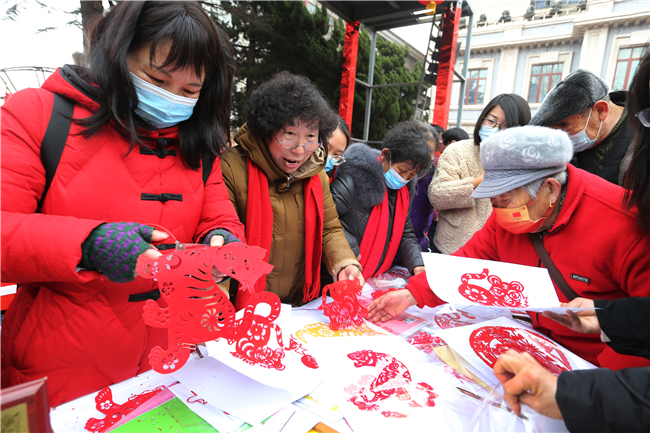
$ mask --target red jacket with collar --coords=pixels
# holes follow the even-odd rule
[[[40,146],[51,115],[55,92],[75,100],[73,119],[85,118],[98,108],[97,104],[71,83],[69,73],[79,78],[68,68],[64,74],[59,68],[39,89],[28,89],[15,93],[2,107],[2,186],[2,243],[1,278],[21,285],[4,318],[2,326],[2,388],[47,376],[50,405],[54,406],[149,370],[148,355],[153,346],[166,347],[166,331],[147,327],[142,320],[143,302],[128,302],[129,295],[149,292],[157,288],[154,281],[140,278],[125,284],[114,283],[95,271],[75,271],[81,259],[81,245],[93,228],[105,222],[134,222],[159,225],[169,230],[180,242],[193,242],[215,228],[225,228],[243,241],[244,232],[228,196],[217,159],[204,186],[201,170],[188,169],[183,163],[178,143],[169,146],[178,156],[159,157],[140,153],[137,145],[128,153],[130,143],[114,129],[107,127],[87,139],[80,135],[81,128],[73,122],[66,146],[40,213],[34,213],[45,184],[45,173],[40,156]],[[141,193],[158,194],[182,194],[182,201],[142,201]],[[177,138],[177,127],[148,133],[152,141],[160,137]]]
[[[622,208],[624,189],[592,174],[568,165],[569,175],[565,200],[553,228],[542,240],[551,258],[567,282],[579,296],[591,299],[614,299],[632,296],[650,296],[650,240],[637,228],[637,210],[628,211]],[[543,266],[527,234],[515,235],[501,228],[491,214],[484,227],[453,255],[539,267]],[[577,333],[537,313],[530,313],[535,328],[586,360],[600,366],[615,369],[650,365],[650,361],[643,358],[618,354],[600,341],[600,334],[583,334]],[[433,306],[444,303],[432,292],[423,273],[411,279],[407,286],[420,306]],[[567,297],[555,286],[560,301],[568,302]],[[571,274],[588,278],[588,282],[572,279]]]

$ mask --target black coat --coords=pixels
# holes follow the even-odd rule
[[[378,159],[380,152],[362,143],[354,143],[343,153],[347,163],[338,166],[336,177],[330,186],[331,192],[347,239],[354,253],[358,255],[360,251],[360,246],[369,218],[374,206],[382,202],[386,188],[384,181],[384,173],[383,168]],[[417,241],[410,217],[411,199],[414,195],[417,184],[417,179],[413,179],[406,186],[409,190],[409,209],[401,241],[397,251],[397,255],[412,273],[414,267],[424,265],[421,255],[422,249]],[[393,229],[397,191],[388,188],[388,196],[390,213],[389,224],[384,251],[379,266],[383,263],[387,248]]]
[[[650,432],[650,367],[638,367],[615,371],[603,369],[563,372],[559,377],[556,394],[558,405],[568,429],[572,432]],[[626,298],[609,301],[595,301],[595,305],[601,309],[596,311],[602,330],[611,341],[609,345],[619,353],[650,358],[650,298]]]

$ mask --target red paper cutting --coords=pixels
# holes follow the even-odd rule
[[[371,293],[372,299],[375,300],[390,292],[398,290],[399,289],[394,288],[390,288],[386,290],[378,290]]]
[[[452,313],[440,314],[435,316],[435,321],[438,326],[442,329],[446,329],[465,326],[474,323],[473,321],[478,318],[462,311],[460,311],[456,313]],[[470,320],[464,320],[461,315],[465,318]]]
[[[435,336],[424,331],[421,331],[420,333],[411,338],[406,341],[412,345],[418,345],[429,344],[435,347],[442,346],[448,344],[444,340],[437,336]]]
[[[362,325],[367,314],[367,309],[360,305],[358,297],[360,296],[362,288],[358,279],[354,280],[342,280],[326,286],[323,290],[322,297],[323,301],[321,306],[319,307],[330,320],[330,325],[331,330],[336,331],[341,328],[345,328]],[[326,304],[328,289],[333,300],[333,302]]]
[[[526,352],[533,356],[537,361],[549,371],[557,375],[566,370],[572,370],[570,363],[563,351],[552,341],[530,331],[519,328],[496,326],[486,326],[474,330],[470,336],[470,345],[477,355],[489,366],[493,368],[499,356],[511,348],[521,353]]]
[[[465,298],[476,304],[488,306],[515,308],[523,308],[528,306],[527,298],[523,293],[524,288],[522,284],[515,281],[509,283],[503,282],[497,275],[489,275],[489,269],[483,269],[482,273],[476,274],[466,273],[461,276],[461,284],[459,287],[459,293]],[[471,284],[469,280],[481,280],[486,279],[491,285],[489,290],[475,284]]]
[[[290,335],[290,344],[287,350],[293,351],[301,356],[301,362],[306,366],[310,368],[315,369],[319,368],[318,364],[316,360],[307,350],[295,337],[296,336]]]
[[[161,293],[162,307],[157,301],[149,300],[145,303],[143,314],[144,322],[149,326],[168,330],[168,347],[165,351],[160,346],[154,347],[149,355],[149,362],[155,371],[164,374],[170,373],[182,367],[189,357],[190,352],[197,344],[222,337],[234,341],[244,338],[250,330],[243,326],[252,326],[252,321],[235,321],[235,310],[228,298],[217,285],[211,275],[215,268],[221,272],[238,280],[244,288],[249,288],[262,274],[270,272],[272,266],[262,260],[266,251],[256,246],[249,246],[239,243],[231,243],[221,247],[212,247],[204,245],[185,246],[185,249],[168,252],[154,260],[141,255],[136,266],[136,273],[142,277],[156,280]],[[257,303],[270,303],[269,299],[273,296],[280,302],[276,294],[267,296],[252,298],[250,307],[254,309]]]
[[[402,362],[390,355],[369,350],[363,350],[348,354],[348,358],[354,361],[354,366],[358,368],[370,366],[374,367],[378,373],[366,389],[367,380],[358,381],[365,386],[359,389],[355,386],[345,388],[345,390],[354,394],[348,401],[354,404],[358,409],[368,411],[379,411],[383,403],[390,398],[395,398],[406,403],[408,407],[432,407],[436,405],[434,399],[438,397],[431,386],[423,382],[413,385],[411,375],[408,369]],[[383,410],[381,414],[388,418],[405,418],[409,415],[400,412]],[[423,391],[426,397],[423,401],[414,400],[410,394],[414,391]]]
[[[232,344],[236,342],[235,351],[230,353],[234,356],[251,365],[260,365],[267,368],[273,368],[280,371],[285,368],[281,360],[285,357],[281,329],[277,324],[273,323],[279,316],[281,309],[281,304],[278,296],[269,292],[259,292],[251,295],[250,303],[245,309],[242,319],[237,320],[235,324],[237,331],[234,337],[228,339],[228,343]],[[268,304],[271,308],[270,313],[266,316],[255,314],[255,309],[258,304]],[[273,349],[267,346],[271,336],[271,331],[275,331],[279,348]]]
[[[111,389],[107,387],[101,390],[95,398],[97,410],[106,415],[104,419],[90,418],[85,425],[85,429],[91,432],[103,432],[107,430],[124,417],[163,390],[165,387],[161,386],[137,395],[132,395],[124,404],[118,404],[114,403]]]

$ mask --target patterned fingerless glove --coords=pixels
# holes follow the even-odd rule
[[[203,242],[204,244],[209,245],[212,237],[216,235],[221,235],[224,239],[224,245],[234,242],[241,242],[241,240],[236,237],[227,230],[223,229],[214,229],[208,233]]]
[[[80,265],[87,269],[96,270],[108,277],[110,281],[122,283],[133,281],[137,259],[142,253],[151,248],[150,244],[154,228],[136,223],[123,223],[105,223],[94,229],[82,244],[82,258]]]

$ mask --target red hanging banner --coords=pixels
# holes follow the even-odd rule
[[[352,129],[352,118],[354,98],[356,73],[357,69],[358,44],[359,38],[359,21],[346,22],[345,40],[344,43],[344,61],[342,71],[340,101],[339,110],[339,114],[345,121],[350,129]]]
[[[443,29],[440,52],[435,103],[432,124],[437,124],[447,129],[449,117],[454,70],[456,58],[457,41],[459,25],[462,12],[461,8],[453,7],[446,8],[443,20]]]

